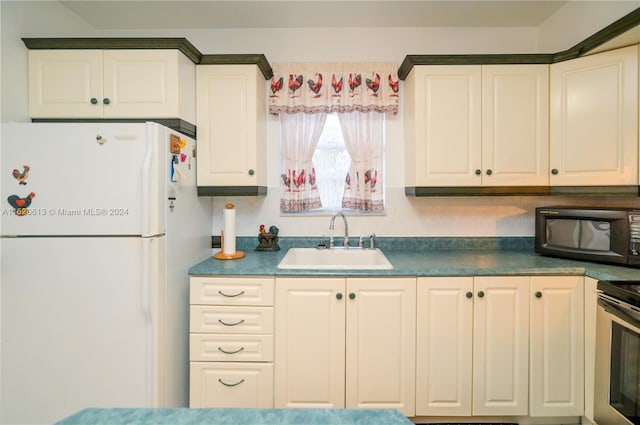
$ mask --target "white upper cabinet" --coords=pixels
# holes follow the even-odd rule
[[[465,186],[480,185],[481,177],[474,173],[481,167],[481,66],[466,66],[426,65],[415,66],[405,81],[405,157],[407,158],[405,172],[405,186]]]
[[[415,66],[405,81],[406,186],[445,187],[462,186],[548,186],[548,65],[423,65]]]
[[[115,119],[120,118],[142,119],[147,118],[178,118],[193,123],[195,119],[195,64],[176,49],[141,50],[29,50],[29,109],[31,118]]]
[[[551,65],[550,89],[551,95],[550,149],[551,186],[638,185],[638,45],[624,48],[583,57]]]
[[[545,186],[549,185],[548,168],[549,112],[549,69],[548,65],[482,65],[482,161],[483,185],[496,186]]]
[[[199,149],[197,176],[198,186],[230,186],[261,187],[266,187],[266,81],[258,66],[253,64],[243,65],[200,65],[197,69],[197,121]]]

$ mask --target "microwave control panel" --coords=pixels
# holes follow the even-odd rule
[[[630,232],[629,245],[629,255],[640,256],[640,213],[634,213],[629,213],[629,228]]]

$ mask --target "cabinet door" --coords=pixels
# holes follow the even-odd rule
[[[102,118],[103,80],[102,50],[30,50],[28,54],[29,58],[29,113],[31,118]]]
[[[638,45],[625,48],[592,55],[551,65],[551,112],[550,151],[551,185],[638,185]]]
[[[415,378],[416,278],[347,278],[346,386],[346,408],[392,408],[397,409],[407,416],[415,416]]]
[[[472,416],[472,379],[473,277],[426,277],[417,279],[417,348],[416,371],[416,416]]]
[[[530,416],[582,416],[584,412],[584,313],[583,276],[533,276],[531,280],[531,343],[530,370],[531,381],[530,396],[531,403]]]
[[[482,97],[483,103],[482,114],[482,185],[487,186],[548,186],[548,153],[549,69],[548,65],[482,65]]]
[[[418,186],[481,186],[481,176],[476,174],[476,170],[481,170],[481,66],[473,66],[415,66],[412,77],[413,93],[409,99],[414,103],[408,107],[414,109],[414,116],[409,124],[414,126],[409,133],[414,144],[412,151],[413,155],[409,166],[414,172],[415,181],[408,184]]]
[[[197,67],[197,121],[199,146],[197,176],[198,186],[262,186],[266,184],[264,165],[266,161],[266,83],[256,65],[205,65]]]
[[[293,407],[344,408],[345,344],[345,282],[343,278],[276,278],[276,286],[275,375],[275,406],[280,408]]]
[[[179,91],[179,57],[181,53],[176,50],[104,50],[104,118],[119,118],[123,117],[134,118],[171,118],[178,117],[180,104]]]
[[[499,277],[474,277],[475,294],[474,315],[473,391],[474,400],[473,415],[527,415],[528,405],[529,313],[529,276],[501,276]]]

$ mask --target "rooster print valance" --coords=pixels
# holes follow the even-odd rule
[[[359,62],[355,63],[286,63],[274,64],[274,75],[270,81],[269,102],[271,114],[287,113],[348,112],[367,112],[372,111],[397,113],[399,101],[399,83],[397,75],[397,65],[393,63],[380,63]]]

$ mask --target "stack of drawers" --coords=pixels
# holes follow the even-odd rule
[[[274,279],[269,277],[217,277],[197,276],[190,279],[190,407],[229,407],[268,408],[273,406],[274,310]]]

